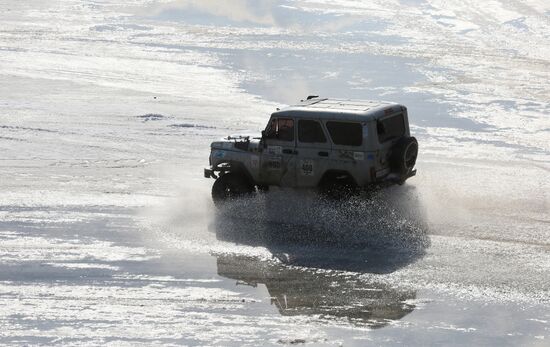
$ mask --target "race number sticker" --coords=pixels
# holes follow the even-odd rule
[[[314,173],[314,167],[313,160],[301,160],[300,163],[300,171],[303,176],[312,176]]]
[[[282,151],[282,147],[280,146],[268,146],[267,149],[267,154],[272,155],[281,155]]]
[[[255,155],[252,155],[250,159],[250,165],[252,169],[258,169],[259,165],[259,157]]]
[[[273,157],[269,157],[266,164],[267,164],[267,170],[272,171],[277,171],[281,170],[282,157],[274,156]]]

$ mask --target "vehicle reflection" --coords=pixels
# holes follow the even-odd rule
[[[375,282],[369,274],[389,274],[420,259],[430,243],[423,221],[423,216],[414,187],[400,187],[380,192],[367,199],[361,197],[344,202],[323,201],[313,194],[276,190],[265,195],[244,201],[238,201],[219,212],[211,226],[218,240],[249,246],[266,248],[273,256],[272,260],[259,259],[245,253],[216,254],[219,275],[252,285],[265,284],[274,304],[282,315],[318,315],[323,318],[340,319],[371,327],[381,327],[412,312],[415,306],[411,302],[416,296],[416,291],[396,288],[383,283],[383,276]]]
[[[316,316],[324,320],[339,320],[359,326],[366,326],[372,328],[380,328],[388,325],[391,321],[401,319],[415,309],[415,305],[411,301],[416,298],[416,292],[412,290],[401,290],[392,288],[388,285],[361,280],[358,276],[353,276],[293,267],[268,261],[262,261],[251,257],[231,255],[217,255],[217,271],[220,276],[236,280],[238,285],[249,285],[255,287],[260,284],[265,284],[271,298],[271,304],[275,306],[281,315],[287,316],[302,315]]]

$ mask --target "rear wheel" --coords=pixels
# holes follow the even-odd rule
[[[269,190],[269,185],[265,185],[259,184],[255,187],[257,187],[258,192],[267,193]]]
[[[332,175],[325,178],[319,186],[320,192],[324,197],[333,200],[344,200],[349,198],[357,193],[357,186],[354,181],[350,176],[346,175]]]
[[[248,182],[248,180],[242,175],[235,173],[227,173],[217,178],[213,185],[212,190],[212,197],[216,205],[220,205],[226,201],[235,199],[251,194],[254,190],[254,186]]]

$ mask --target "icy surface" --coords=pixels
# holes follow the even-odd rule
[[[1,345],[217,345],[226,346],[289,345],[510,345],[547,346],[550,333],[550,6],[543,0],[444,1],[432,0],[245,1],[144,0],[122,1],[0,1],[0,340]],[[421,144],[417,175],[405,185],[380,193],[370,200],[358,199],[342,205],[321,201],[312,194],[276,190],[216,212],[209,199],[212,181],[201,178],[211,142],[227,134],[256,132],[264,126],[270,112],[310,94],[396,101],[408,105],[412,131]]]

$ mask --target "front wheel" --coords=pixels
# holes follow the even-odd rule
[[[228,200],[233,200],[252,193],[254,188],[248,181],[244,176],[234,173],[227,173],[217,178],[213,185],[212,190],[212,196],[214,203],[218,206]]]

